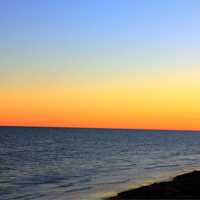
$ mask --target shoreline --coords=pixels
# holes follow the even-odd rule
[[[115,196],[105,198],[105,200],[112,200],[141,199],[200,199],[200,171],[195,170],[191,172],[187,172],[180,175],[175,176],[172,180],[168,181],[158,182],[145,186],[141,186],[141,187],[120,192]]]

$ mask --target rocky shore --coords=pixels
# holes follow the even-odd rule
[[[107,200],[120,200],[133,199],[131,200],[138,199],[200,199],[200,171],[192,171],[194,172],[187,173],[180,175],[177,176],[170,181],[155,183],[148,186],[143,186],[139,188],[134,189],[118,193],[116,196],[108,198]]]

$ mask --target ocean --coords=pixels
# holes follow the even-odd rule
[[[157,181],[167,180],[177,174],[199,168],[200,164],[200,132],[182,131],[135,130],[94,129],[64,128],[34,128],[12,127],[0,127],[0,199],[5,200],[30,200],[34,199],[41,200],[97,200],[124,190]]]

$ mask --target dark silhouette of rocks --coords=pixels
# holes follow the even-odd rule
[[[195,171],[181,175],[176,176],[172,181],[169,181],[157,183],[152,184],[148,186],[143,186],[139,188],[134,189],[122,192],[120,192],[117,196],[108,198],[108,200],[112,200],[141,199],[200,199],[200,171]]]

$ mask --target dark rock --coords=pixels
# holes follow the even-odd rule
[[[152,184],[148,186],[142,186],[142,187],[126,191],[119,193],[117,196],[108,198],[107,200],[112,200],[141,199],[200,199],[200,171],[194,171],[192,172],[177,176],[171,181],[156,183]]]

